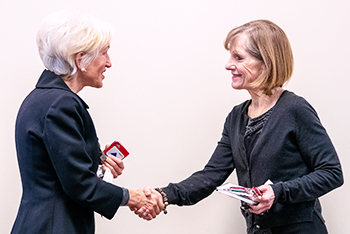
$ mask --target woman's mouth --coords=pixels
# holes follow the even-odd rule
[[[232,79],[240,78],[242,76],[239,74],[232,74]]]
[[[231,73],[233,77],[237,77],[242,75],[238,74]]]

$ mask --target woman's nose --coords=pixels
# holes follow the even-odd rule
[[[230,58],[225,65],[225,69],[227,70],[231,70],[236,69],[236,66],[234,62],[233,62],[231,58]]]
[[[112,66],[111,60],[109,56],[108,57],[106,61],[106,67],[109,68]]]

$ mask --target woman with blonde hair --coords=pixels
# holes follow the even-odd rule
[[[235,28],[228,33],[224,46],[230,53],[230,57],[225,67],[231,74],[231,85],[234,90],[247,90],[252,98],[234,107],[227,117],[224,126],[222,137],[209,161],[203,170],[196,172],[186,179],[178,183],[171,183],[166,187],[160,189],[167,204],[186,205],[192,205],[210,195],[217,187],[224,183],[231,173],[236,170],[239,185],[249,188],[256,187],[262,194],[252,199],[259,203],[255,205],[248,205],[242,201],[241,211],[246,220],[247,228],[247,233],[270,233],[287,234],[291,233],[320,234],[328,233],[321,214],[321,206],[318,198],[343,184],[343,176],[340,162],[334,147],[316,112],[305,99],[283,88],[285,84],[291,77],[293,69],[293,57],[290,43],[284,31],[273,22],[266,20],[256,20]],[[143,216],[142,209],[135,213]]]

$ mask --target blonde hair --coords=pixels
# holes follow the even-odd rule
[[[247,36],[248,40],[245,44],[247,52],[264,63],[264,68],[262,72],[253,84],[252,84],[254,88],[261,89],[267,95],[271,95],[274,88],[281,87],[290,80],[293,70],[294,63],[292,51],[290,43],[286,35],[282,29],[273,22],[266,20],[255,20],[233,29],[229,32],[225,40],[224,45],[226,50],[230,50],[232,44],[239,35],[243,34]]]
[[[94,18],[76,13],[63,11],[65,12],[57,12],[50,15],[43,21],[42,25],[37,34],[37,45],[42,62],[47,69],[59,75],[71,77],[77,70],[75,59],[76,54],[80,52],[84,52],[81,61],[81,66],[85,68],[95,59],[101,49],[109,45],[112,37],[112,28],[107,24]]]

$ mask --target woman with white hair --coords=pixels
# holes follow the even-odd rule
[[[144,207],[148,209],[153,219],[163,208],[162,199],[160,194],[155,193],[151,196],[145,196],[142,189],[130,190],[113,185],[102,180],[95,175],[100,164],[110,169],[114,177],[120,175],[124,168],[123,162],[115,157],[107,157],[106,161],[101,162],[101,153],[93,122],[87,110],[89,106],[76,94],[86,86],[98,88],[103,87],[104,71],[112,66],[108,53],[111,40],[111,30],[108,25],[95,19],[73,15],[54,14],[45,20],[37,35],[37,43],[42,61],[47,69],[42,74],[35,88],[26,98],[22,104],[17,117],[15,134],[17,155],[22,181],[23,193],[17,217],[13,227],[11,233],[94,233],[94,211],[109,219],[113,217],[119,207],[127,205],[132,210]]]

